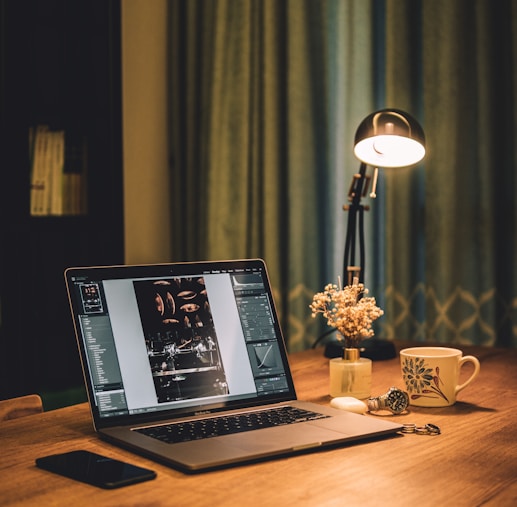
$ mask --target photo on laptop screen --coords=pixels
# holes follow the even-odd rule
[[[228,387],[219,345],[204,278],[177,277],[152,281],[135,281],[134,286],[151,370],[158,403],[194,398],[207,397],[228,394]]]

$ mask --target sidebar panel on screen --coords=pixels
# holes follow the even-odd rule
[[[127,413],[127,404],[111,326],[109,317],[105,312],[105,306],[99,284],[95,283],[85,283],[78,286],[83,305],[83,313],[80,317],[80,322],[85,343],[87,355],[88,365],[92,378],[94,395],[101,416],[113,416]]]

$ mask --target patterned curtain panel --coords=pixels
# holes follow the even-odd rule
[[[423,122],[429,150],[422,167],[389,174],[386,179],[384,277],[386,302],[385,335],[391,338],[404,338],[447,343],[517,346],[517,195],[516,161],[517,7],[516,2],[481,0],[472,2],[456,0],[388,1],[386,6],[386,103],[415,112]]]
[[[308,348],[325,329],[321,319],[312,320],[308,306],[314,293],[341,275],[346,219],[343,209],[351,177],[360,167],[352,152],[355,130],[362,119],[377,108],[394,107],[405,110],[422,122],[429,147],[423,163],[413,168],[381,170],[378,195],[367,215],[367,286],[385,312],[376,332],[382,338],[454,343],[517,346],[517,247],[516,108],[517,3],[508,0],[178,0],[169,3],[170,47],[170,130],[174,260],[262,257],[267,262],[290,351]]]
[[[351,153],[356,125],[373,109],[371,1],[262,0],[179,0],[170,3],[170,89],[172,204],[175,216],[173,251],[176,260],[263,257],[267,263],[289,348],[293,351],[309,347],[322,331],[322,322],[311,319],[309,305],[315,292],[340,275],[346,218],[342,210],[349,182],[359,165]]]

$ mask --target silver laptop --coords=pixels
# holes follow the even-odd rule
[[[401,425],[378,418],[359,415],[297,400],[265,264],[261,259],[149,265],[69,268],[64,272],[95,430],[101,438],[186,472],[197,472],[391,435],[400,430]]]

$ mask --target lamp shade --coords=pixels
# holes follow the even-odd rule
[[[355,156],[364,163],[377,167],[387,168],[394,167],[405,167],[418,163],[425,156],[425,136],[423,130],[418,121],[406,112],[395,109],[383,109],[368,115],[361,123],[356,131],[354,147]]]

